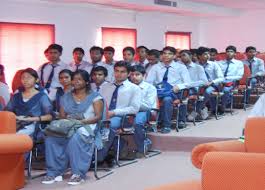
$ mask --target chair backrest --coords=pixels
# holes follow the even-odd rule
[[[246,150],[247,152],[258,153],[265,153],[265,117],[259,117],[255,118],[250,118],[246,121],[245,130],[245,144]]]
[[[12,81],[12,89],[13,93],[20,87],[22,86],[21,79],[21,75],[23,70],[18,70],[15,74]]]
[[[202,189],[205,190],[251,190],[249,189],[258,190],[264,190],[265,188],[265,154],[257,153],[249,153],[227,152],[210,152],[205,155],[203,163],[202,172]]]
[[[260,53],[255,56],[261,59],[265,62],[265,53]]]
[[[5,111],[1,111],[0,114],[0,134],[3,134],[16,133],[16,117],[14,113]]]
[[[235,59],[241,60],[245,60],[247,58],[245,54],[243,53],[237,52],[235,56]]]

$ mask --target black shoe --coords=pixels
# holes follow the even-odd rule
[[[178,126],[179,129],[183,129],[187,127],[186,126],[185,122],[181,121],[179,121]]]
[[[162,128],[160,132],[163,134],[167,134],[171,132],[171,129],[167,127],[163,127],[165,128]]]

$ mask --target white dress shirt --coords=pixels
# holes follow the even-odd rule
[[[229,62],[231,62],[229,66],[228,73],[227,71],[227,76],[225,76],[225,78],[226,81],[239,80],[241,79],[244,73],[244,66],[242,61],[234,59],[233,59]],[[223,73],[225,75],[225,72],[228,65],[228,61],[227,60],[223,60],[218,62],[219,66],[220,66]]]
[[[67,69],[68,67],[68,65],[61,61],[60,61],[54,65],[57,65],[54,70],[54,73],[51,84],[50,89],[53,89],[57,87],[62,87],[62,86],[59,81],[59,74],[63,69]],[[53,64],[49,63],[44,67],[43,72],[43,78],[44,86],[45,86],[47,82],[52,71],[52,65]],[[40,66],[38,70],[38,74],[41,81],[41,71],[44,64]]]
[[[192,81],[190,86],[193,87],[198,87],[198,86],[206,84],[208,81],[208,80],[203,67],[201,65],[193,63],[192,61],[191,63],[186,65],[187,68],[190,75],[190,77],[191,81]]]
[[[138,65],[142,65],[144,67],[149,63],[148,59],[146,59],[142,62],[139,61],[139,60],[134,64]]]
[[[115,114],[116,115],[120,116],[128,114],[135,114],[139,112],[141,103],[141,91],[139,87],[128,80],[125,80],[119,88],[118,91],[117,101],[116,105],[116,109],[112,110]],[[108,107],[110,105],[112,96],[114,91],[115,91],[116,87],[113,83],[107,83],[102,86],[102,87],[99,91],[99,92],[103,97],[107,103]]]
[[[88,63],[90,62],[84,61],[82,60],[78,65],[79,65],[78,69],[80,70],[84,70],[88,72],[90,74],[91,71],[93,67],[92,68],[91,64]],[[73,61],[68,65],[68,69],[72,71],[73,72],[75,72],[77,70],[77,64]]]
[[[140,87],[141,91],[142,98],[140,99],[142,100],[141,102],[140,111],[147,111],[153,108],[157,108],[157,92],[156,88],[152,85],[144,81],[142,81],[138,86]]]
[[[265,71],[264,66],[264,62],[263,60],[256,57],[255,57],[251,60],[244,60],[243,63],[249,66],[250,69],[250,63],[251,65],[251,73],[253,77],[256,76],[260,76],[264,75]]]
[[[213,82],[214,84],[218,84],[224,81],[224,78],[223,73],[218,63],[216,62],[210,61],[206,61],[208,62],[204,64],[200,64],[204,69],[207,74],[208,74],[209,78],[209,82]]]
[[[108,81],[104,81],[98,88],[97,85],[95,83],[91,83],[91,88],[92,90],[97,92],[101,89],[104,84],[109,83]],[[98,89],[99,89],[99,90],[98,91]]]
[[[172,61],[168,66],[169,66],[168,78],[167,82],[171,85],[173,86],[177,86],[180,90],[188,87],[188,86],[191,82],[191,81],[188,70],[187,70],[186,66],[178,62],[176,62]],[[166,65],[163,63],[159,63],[155,65],[154,65],[151,70],[150,70],[146,79],[146,82],[156,85],[162,82],[163,80],[164,75],[167,69],[166,70]]]

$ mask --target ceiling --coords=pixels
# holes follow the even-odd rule
[[[265,0],[169,0],[174,1],[178,3],[178,7],[170,7],[159,5],[154,4],[154,0],[40,0],[45,1],[63,3],[71,3],[94,4],[102,6],[112,7],[122,9],[134,10],[139,11],[155,11],[162,12],[173,13],[186,16],[215,17],[226,17],[239,15],[243,11],[250,10],[265,9]]]
[[[208,3],[214,5],[226,7],[228,8],[250,10],[265,9],[265,0],[189,0],[195,2],[199,2]]]

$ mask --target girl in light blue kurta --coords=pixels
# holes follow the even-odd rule
[[[18,123],[23,123],[20,128],[17,128],[17,133],[26,134],[32,136],[35,130],[36,124],[43,121],[51,121],[53,113],[52,109],[52,105],[47,95],[42,91],[36,90],[36,84],[38,80],[38,75],[36,71],[31,68],[26,68],[28,69],[23,70],[21,75],[21,79],[22,85],[21,91],[18,91],[11,99],[5,109],[8,111],[14,112],[16,115],[18,120],[17,125],[18,127]]]
[[[103,110],[103,99],[98,93],[90,90],[89,75],[85,70],[79,70],[73,74],[72,82],[74,90],[71,92],[66,93],[61,99],[60,119],[64,119],[67,118],[80,120],[84,125],[77,130],[71,138],[56,137],[48,136],[45,142],[46,144],[46,156],[47,174],[41,183],[50,184],[63,180],[62,176],[70,164],[72,172],[72,176],[68,182],[71,185],[77,185],[83,182],[86,177],[86,174],[90,166],[95,146],[95,137],[90,133],[96,129],[98,121],[101,119]],[[88,125],[90,130],[86,130]]]

